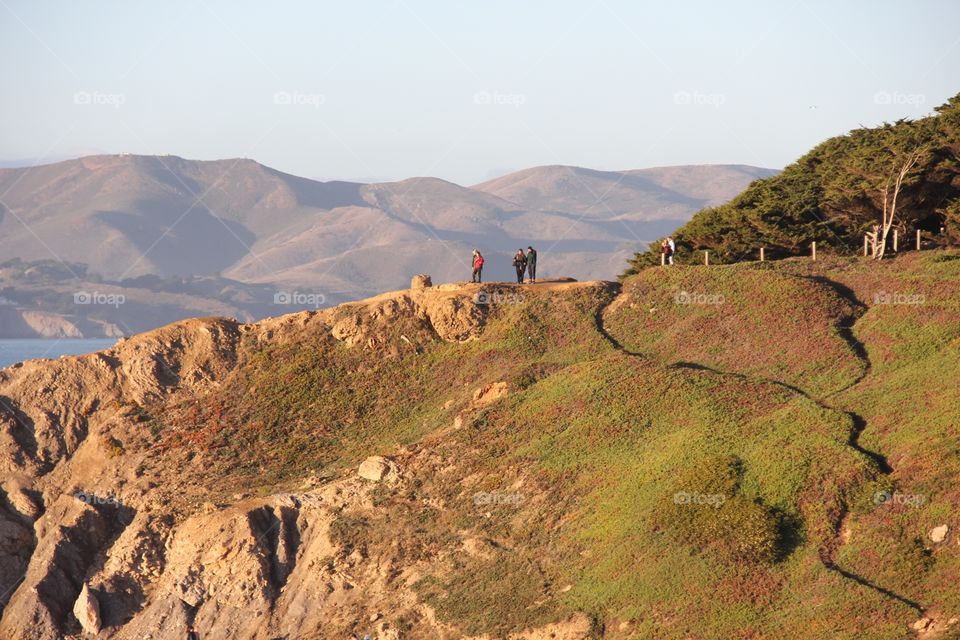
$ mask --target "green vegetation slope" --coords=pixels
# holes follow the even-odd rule
[[[159,512],[176,532],[207,511],[254,496],[287,495],[286,510],[304,509],[303,482],[338,488],[367,456],[380,453],[398,467],[399,480],[372,484],[356,500],[334,501],[324,551],[301,570],[330,581],[321,591],[296,591],[324,620],[283,637],[320,638],[360,634],[378,615],[404,638],[502,637],[585,615],[590,624],[571,638],[856,638],[892,640],[910,637],[918,620],[935,637],[949,637],[960,611],[957,530],[960,360],[960,253],[921,253],[880,264],[853,258],[645,270],[617,284],[601,282],[455,286],[392,294],[322,312],[298,314],[254,325],[225,326],[216,367],[195,354],[169,372],[155,362],[163,380],[196,380],[178,391],[147,397],[98,423],[96,407],[88,409],[87,438],[108,438],[110,450],[97,473],[149,480],[166,498]],[[275,569],[275,587],[246,577],[267,595],[240,611],[217,603],[215,582],[203,595],[189,594],[208,633],[227,633],[230,619],[267,620],[283,600],[285,573]],[[0,381],[4,402],[38,421],[68,420],[51,405],[35,412],[29,380],[9,369]],[[142,615],[172,588],[162,575],[117,625],[139,633]],[[69,474],[50,452],[44,454],[44,496]],[[135,338],[102,358],[128,370],[129,352],[144,353],[146,338]],[[124,596],[111,582],[96,587],[108,614]],[[316,532],[303,525],[273,547],[275,553]],[[49,364],[62,381],[71,362],[98,363],[97,357]],[[187,334],[161,334],[172,349],[189,347]],[[21,611],[26,595],[17,593],[7,611]],[[210,554],[234,554],[230,538]],[[124,499],[135,504],[133,480],[124,485]],[[376,584],[366,581],[365,566],[379,572]]]

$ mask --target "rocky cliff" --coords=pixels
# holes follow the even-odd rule
[[[111,350],[85,356],[24,363],[0,372],[0,476],[3,480],[0,507],[0,604],[3,608],[0,638],[41,640],[69,635],[126,638],[183,638],[188,624],[195,624],[205,638],[252,638],[400,637],[393,626],[399,612],[418,611],[418,619],[432,619],[411,588],[431,561],[407,562],[396,548],[371,555],[330,532],[340,513],[373,510],[373,493],[385,486],[398,493],[437,463],[428,451],[401,449],[378,474],[376,459],[362,476],[350,470],[335,478],[307,478],[284,492],[260,497],[239,493],[220,503],[208,500],[208,486],[194,462],[166,451],[144,430],[145,412],[162,413],[189,399],[214,395],[243,361],[265,344],[296,342],[307,331],[323,332],[346,349],[364,350],[378,358],[390,358],[411,339],[405,336],[394,345],[385,330],[408,321],[419,332],[418,339],[459,342],[476,338],[483,331],[486,309],[473,288],[442,287],[412,290],[316,313],[305,312],[250,325],[214,318],[185,321],[125,340]],[[559,637],[582,637],[592,625],[583,617],[553,622]],[[452,633],[436,621],[427,624],[439,638]]]

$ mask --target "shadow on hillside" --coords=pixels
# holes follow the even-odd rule
[[[831,561],[827,560],[823,560],[823,564],[827,570],[834,572],[860,585],[901,603],[913,609],[919,613],[923,612],[924,608],[917,602],[909,599],[881,586],[877,585],[862,577],[843,569]]]
[[[831,406],[818,398],[812,396],[802,389],[794,385],[784,382],[760,377],[754,379],[785,388],[813,402],[822,408],[845,414],[850,418],[853,427],[847,444],[854,449],[871,460],[884,475],[891,473],[892,469],[886,457],[879,453],[865,448],[859,443],[859,437],[866,427],[866,420],[858,414]],[[699,363],[681,361],[672,363],[672,367],[705,371],[715,374],[733,376],[745,381],[752,379],[744,374],[721,371]]]
[[[18,450],[14,449],[10,454],[18,465],[25,465],[28,458],[36,460],[38,458],[39,444],[36,438],[34,421],[15,404],[11,399],[5,396],[0,396],[0,416],[9,419],[7,430]],[[41,464],[40,468],[45,472],[49,471],[53,465],[48,461]]]
[[[855,307],[858,311],[857,315],[842,319],[838,327],[838,334],[844,339],[855,354],[865,365],[864,372],[854,381],[846,387],[830,394],[835,395],[855,385],[865,377],[869,372],[871,365],[865,345],[853,335],[852,328],[856,321],[869,307],[858,298],[852,289],[841,283],[823,276],[804,276],[805,278],[827,287]]]
[[[95,217],[117,231],[132,244],[142,260],[141,270],[152,267],[152,271],[161,275],[204,274],[217,274],[248,254],[249,248],[256,240],[253,233],[237,222],[217,217],[203,205],[185,203],[183,209],[171,209],[168,203],[158,200],[142,200],[136,203],[136,213],[112,210],[96,211]]]

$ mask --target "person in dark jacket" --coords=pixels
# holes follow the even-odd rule
[[[190,625],[187,632],[186,640],[200,640],[200,637],[194,625]]]
[[[516,270],[518,284],[523,284],[527,263],[527,259],[522,249],[519,248],[513,259],[513,265]]]
[[[537,252],[530,246],[528,246],[528,250],[526,255],[527,269],[530,283],[536,283]]]

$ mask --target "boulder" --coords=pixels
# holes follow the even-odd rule
[[[7,500],[17,513],[27,519],[32,521],[37,519],[41,513],[41,509],[37,504],[35,500],[24,487],[17,483],[11,482],[9,487],[6,487]]]
[[[931,625],[933,621],[931,617],[923,617],[914,622],[911,626],[913,630],[921,633],[927,630]]]
[[[101,628],[101,620],[99,602],[89,589],[88,585],[85,583],[73,608],[73,612],[85,632],[92,635],[97,635]]]
[[[411,289],[423,289],[427,288],[432,287],[432,280],[430,275],[424,274],[418,274],[413,277],[411,283]]]
[[[945,524],[935,527],[929,531],[929,536],[932,542],[936,543],[940,543],[944,541],[949,533],[949,526]]]
[[[493,402],[502,397],[506,396],[509,392],[509,386],[507,382],[500,381],[489,384],[475,390],[473,397],[474,404],[477,406],[482,406]]]
[[[370,456],[360,464],[358,471],[359,476],[367,480],[375,482],[379,482],[386,479],[391,479],[397,475],[397,465],[385,457],[379,456]]]

